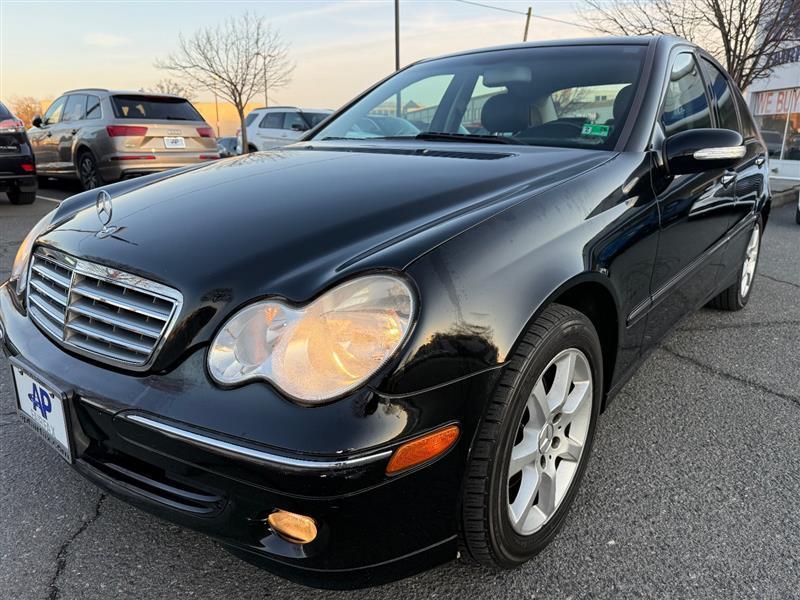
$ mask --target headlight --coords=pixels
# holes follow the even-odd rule
[[[37,238],[44,233],[49,226],[56,211],[54,210],[41,219],[31,230],[24,239],[17,251],[12,267],[10,281],[15,283],[15,288],[17,295],[21,295],[25,289],[27,283],[28,269],[28,264],[33,246]]]
[[[387,275],[368,275],[347,282],[335,288],[304,307],[297,308],[276,300],[257,302],[242,309],[229,319],[213,340],[208,358],[209,371],[213,379],[220,384],[229,385],[259,379],[270,381],[287,394],[299,400],[315,403],[336,397],[358,387],[379,369],[399,348],[409,333],[416,308],[413,294],[408,284],[401,278]]]

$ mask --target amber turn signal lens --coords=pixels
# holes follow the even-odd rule
[[[456,425],[450,425],[406,443],[399,447],[392,456],[386,469],[386,474],[395,474],[428,461],[442,454],[452,447],[458,438],[461,429]]]
[[[290,542],[300,544],[308,543],[314,540],[317,535],[317,528],[316,524],[312,518],[307,516],[281,510],[277,510],[268,516],[267,521],[270,527],[277,533]]]

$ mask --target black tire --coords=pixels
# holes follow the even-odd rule
[[[796,217],[795,215],[796,222],[799,226],[800,224],[800,206],[799,204],[796,210]]]
[[[79,152],[76,164],[76,169],[79,181],[84,190],[88,190],[100,187],[105,184],[99,170],[97,161],[93,153],[87,149],[83,149]]]
[[[736,282],[724,290],[710,301],[707,306],[715,309],[735,312],[743,309],[747,304],[751,295],[755,282],[754,280],[755,274],[754,270],[751,281],[745,294],[742,294],[742,281],[744,274],[744,263],[747,259],[747,248],[741,261],[741,266],[738,271]],[[758,227],[759,231],[758,250],[756,258],[756,270],[759,257],[760,259],[761,233],[762,229],[761,220],[759,219],[754,227]]]
[[[254,153],[258,151],[258,150],[255,145],[249,144],[248,145],[248,153]]]
[[[563,305],[554,304],[547,308],[528,330],[507,365],[480,423],[466,471],[462,496],[460,531],[461,544],[467,555],[479,563],[494,568],[513,568],[535,556],[552,540],[560,528],[578,489],[590,454],[603,391],[603,362],[600,340],[592,323],[584,314]],[[582,452],[568,490],[548,521],[540,529],[528,535],[520,535],[512,526],[508,508],[509,491],[508,464],[524,416],[529,395],[545,369],[558,354],[569,348],[578,348],[588,360],[592,375],[592,401],[589,425]]]
[[[27,205],[32,204],[35,202],[37,194],[36,190],[23,192],[18,189],[10,189],[7,193],[10,203],[16,205]]]

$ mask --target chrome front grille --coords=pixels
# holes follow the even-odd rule
[[[128,273],[79,259],[48,248],[38,247],[31,260],[27,294],[28,309],[31,317],[48,335],[63,345],[86,355],[114,365],[137,369],[146,368],[151,362],[173,324],[182,303],[182,295],[173,289]]]

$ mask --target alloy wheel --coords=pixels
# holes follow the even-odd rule
[[[85,190],[93,189],[99,186],[99,180],[96,165],[94,159],[90,154],[86,153],[81,158],[79,166],[79,173],[81,182]]]
[[[593,381],[591,368],[585,354],[576,348],[569,348],[557,354],[543,371],[530,393],[517,432],[508,467],[508,513],[512,527],[518,534],[529,535],[541,529],[556,513],[574,478],[583,455],[592,416]]]
[[[752,285],[757,263],[760,245],[760,225],[756,223],[747,246],[745,258],[742,273],[740,287],[740,294],[742,298],[746,298]]]

